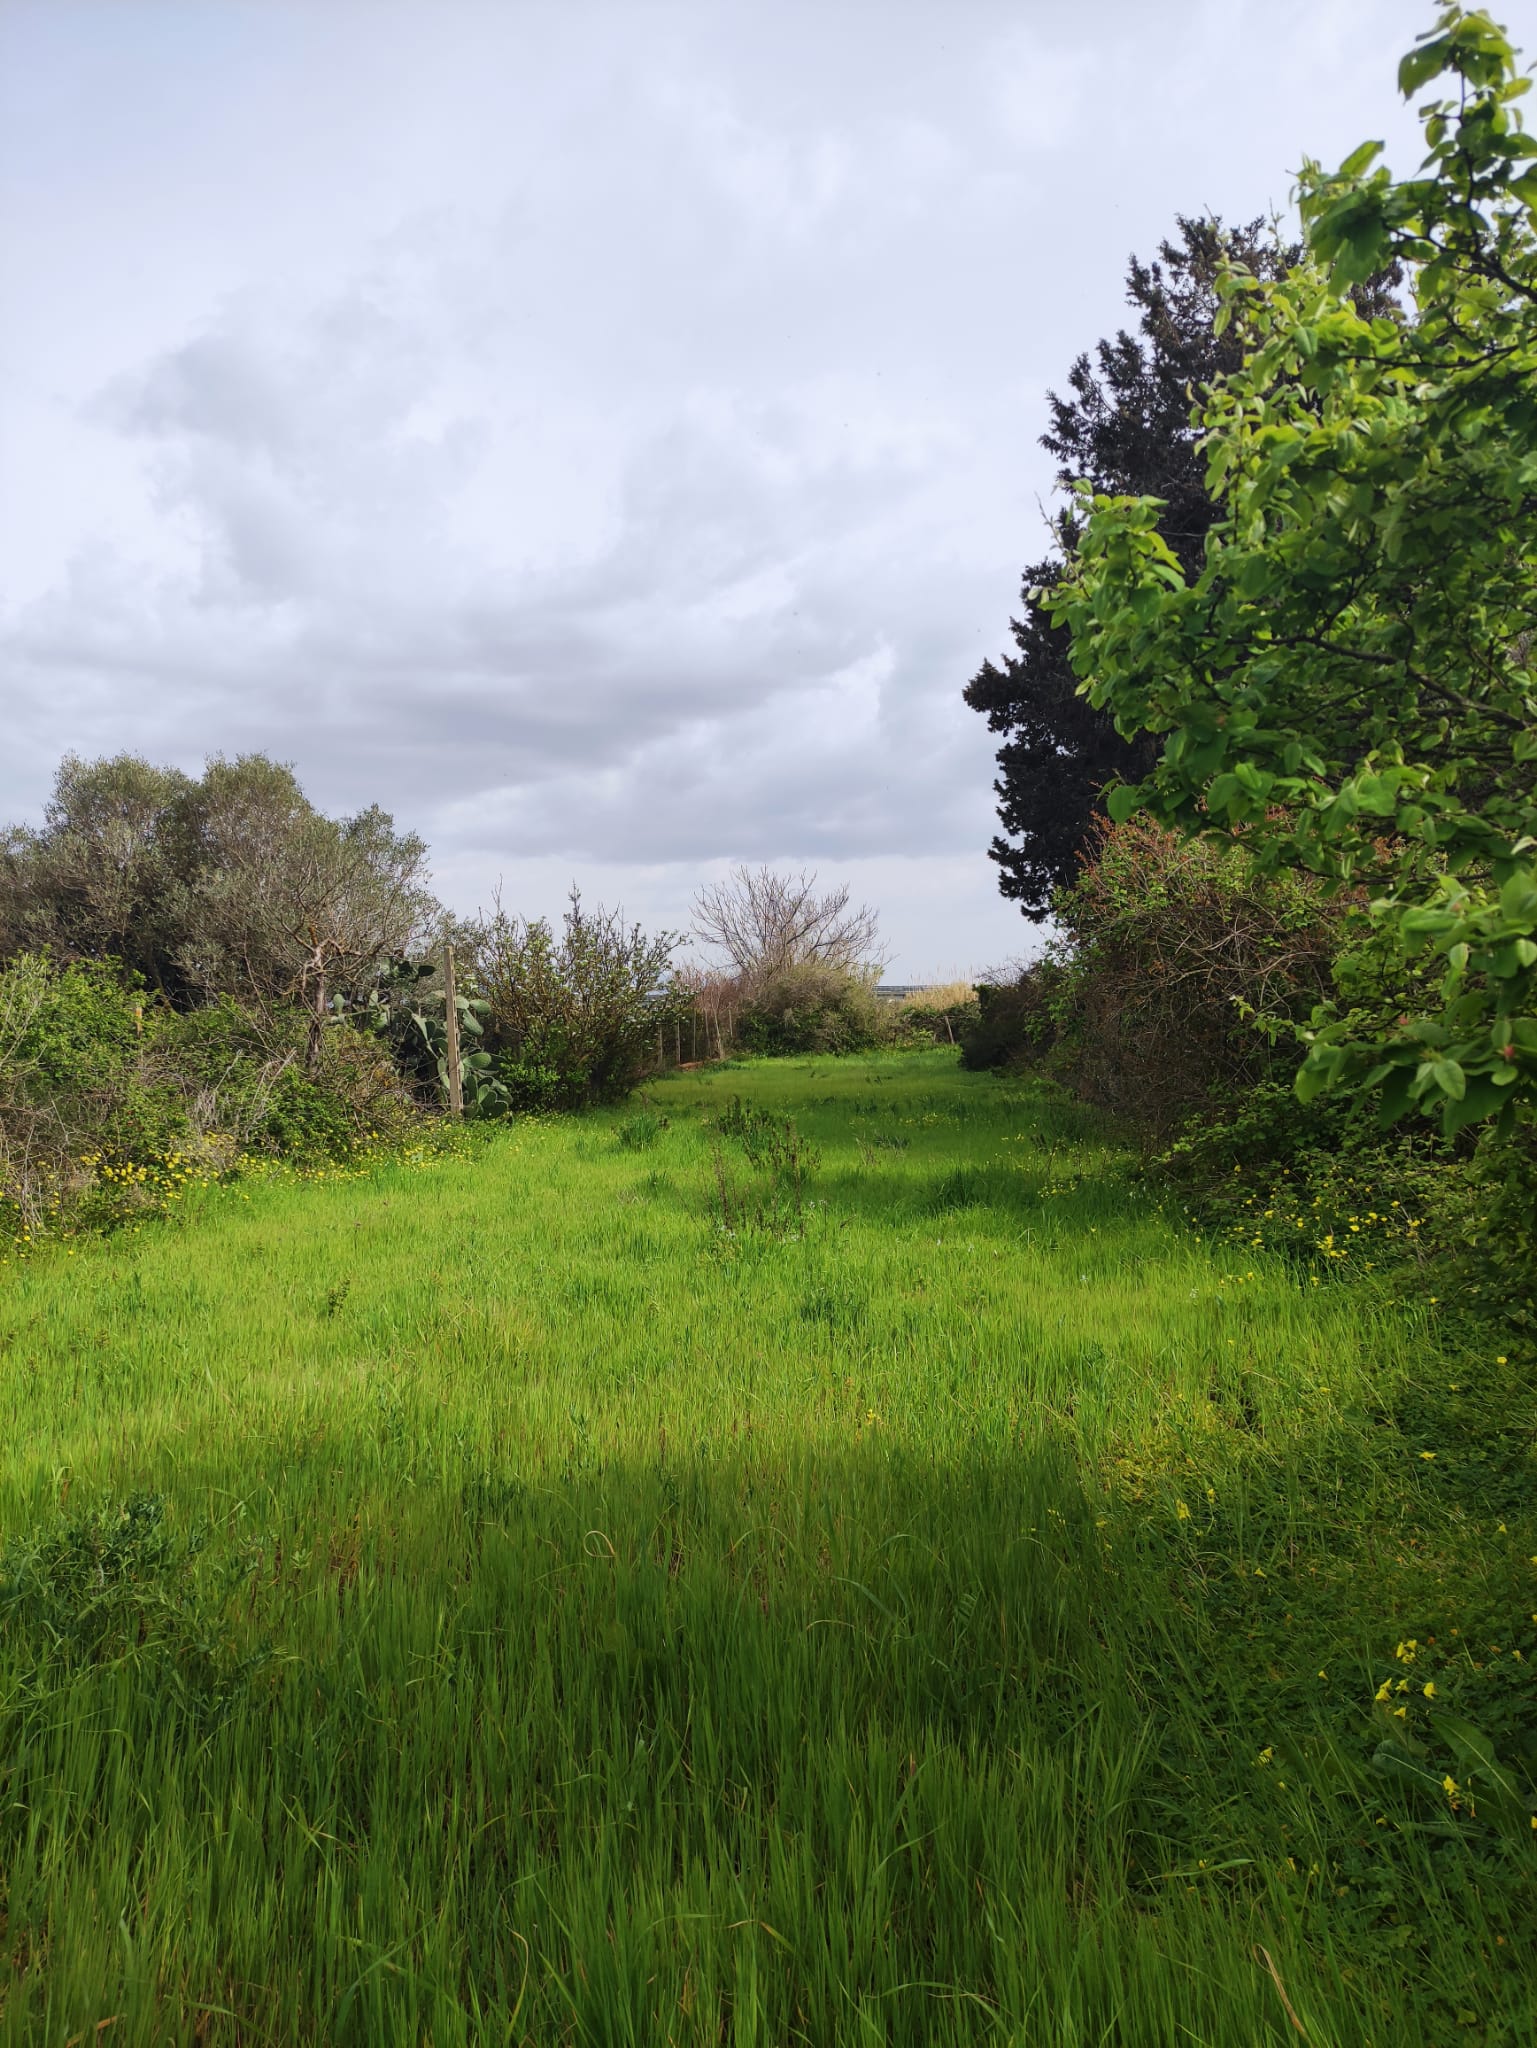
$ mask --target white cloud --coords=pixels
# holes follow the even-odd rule
[[[1399,23],[1395,0],[1306,0],[1282,24],[1239,0],[1167,24],[1116,0],[1059,8],[655,4],[486,8],[458,1],[190,12],[172,0],[124,0],[108,19],[82,0],[16,0],[0,19],[0,108],[0,287],[19,313],[0,340],[0,647],[12,745],[0,768],[0,815],[36,815],[60,752],[132,747],[193,766],[209,751],[260,747],[295,761],[316,799],[341,809],[379,798],[434,840],[445,887],[470,907],[500,871],[522,902],[577,874],[675,924],[709,863],[774,857],[863,873],[900,896],[901,969],[976,964],[1029,937],[993,886],[991,740],[958,693],[982,657],[1003,645],[1019,567],[1039,549],[1041,391],[1120,317],[1124,259],[1206,204],[1243,218],[1284,193],[1296,161],[1384,130]]]

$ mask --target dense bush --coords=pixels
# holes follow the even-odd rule
[[[965,1034],[980,1022],[980,1001],[977,984],[958,980],[919,989],[895,1005],[896,1028],[900,1035],[917,1043],[960,1044]]]
[[[1072,633],[1072,665],[1091,704],[1159,743],[1144,780],[1106,795],[1112,817],[1143,812],[1192,835],[1238,835],[1265,868],[1357,886],[1370,901],[1357,950],[1376,952],[1389,999],[1319,1014],[1298,1079],[1299,1095],[1338,1088],[1379,1099],[1386,1117],[1433,1110],[1448,1134],[1489,1120],[1497,1146],[1537,1112],[1537,492],[1537,189],[1518,103],[1533,83],[1489,14],[1449,3],[1399,67],[1400,90],[1418,100],[1427,151],[1413,179],[1397,183],[1366,142],[1334,174],[1305,163],[1297,191],[1306,247],[1301,261],[1263,279],[1234,267],[1218,283],[1225,321],[1244,335],[1241,365],[1200,392],[1193,417],[1219,506],[1198,561],[1185,560],[1157,499],[1078,496],[1076,545],[1049,609]],[[1395,264],[1403,277],[1394,318],[1360,303],[1361,282]],[[1415,980],[1404,967],[1429,960],[1435,972]]]
[[[1468,1254],[1477,1211],[1469,1169],[1472,1143],[1451,1141],[1426,1122],[1385,1133],[1368,1107],[1339,1101],[1300,1104],[1285,1073],[1241,1092],[1213,1098],[1151,1162],[1157,1177],[1184,1192],[1205,1222],[1245,1249],[1274,1251],[1304,1265],[1368,1270]]]
[[[1444,1284],[1537,1328],[1537,1135],[1524,1125],[1500,1147],[1445,1133],[1421,1116],[1385,1130],[1374,1104],[1329,1097],[1300,1103],[1293,1088],[1300,1035],[1314,1006],[1341,989],[1355,997],[1373,976],[1370,997],[1379,1007],[1393,1000],[1378,955],[1359,947],[1353,900],[1296,871],[1260,876],[1239,844],[1187,840],[1141,819],[1107,829],[1075,885],[1058,896],[1059,935],[1043,955],[1008,980],[981,987],[979,1018],[964,1036],[962,1059],[974,1068],[1032,1064],[1079,1096],[1130,1119],[1147,1133],[1151,1172],[1175,1190],[1202,1224],[1253,1250],[1277,1250],[1322,1270],[1454,1261]],[[1413,1003],[1412,963],[1399,999]]]
[[[1101,832],[1077,882],[1057,898],[1059,938],[1010,985],[989,990],[964,1056],[975,1067],[1040,1059],[1082,1098],[1167,1132],[1210,1097],[1253,1087],[1296,1061],[1294,1030],[1331,991],[1348,905],[1305,874],[1261,875],[1241,845],[1187,839],[1139,819]]]
[[[89,1176],[79,1162],[84,1151],[120,1158],[155,1155],[180,1136],[185,1125],[173,1095],[154,1084],[141,1068],[142,1006],[135,991],[103,965],[80,962],[59,968],[37,955],[22,955],[0,970],[0,1212],[19,1229],[36,1232]]]
[[[1051,951],[1005,978],[996,976],[976,985],[977,1008],[960,1033],[961,1065],[974,1070],[987,1070],[1039,1062],[1057,1041],[1060,1011],[1065,1003],[1070,973],[1063,959]]]
[[[558,935],[546,920],[515,919],[498,910],[478,929],[474,966],[476,985],[486,1005],[486,1037],[494,1071],[512,1110],[533,1111],[572,1109],[618,1099],[659,1062],[658,1039],[669,1032],[686,998],[670,984],[669,966],[678,938],[669,932],[648,938],[638,925],[626,926],[618,913],[585,910],[574,890]]]
[[[109,1222],[154,1206],[184,1177],[225,1171],[242,1156],[263,1155],[313,1164],[351,1155],[363,1144],[400,1132],[411,1113],[411,1096],[375,1041],[341,1021],[325,1031],[312,1058],[310,1015],[293,1007],[265,1014],[244,1010],[231,999],[185,1013],[146,998],[137,976],[104,962],[54,962],[25,953],[0,970],[0,1217],[6,1234],[35,1234],[52,1221]]]
[[[218,1154],[267,1154],[311,1163],[345,1156],[374,1137],[398,1135],[410,1117],[413,1102],[408,1088],[376,1040],[342,1020],[326,1030],[312,1059],[309,1015],[292,1007],[269,1015],[253,1014],[227,998],[203,1009],[181,1013],[162,1008],[150,1013],[143,1062],[145,1071],[180,1100],[191,1135]]]
[[[763,1054],[838,1054],[866,1050],[891,1040],[898,1021],[876,997],[873,976],[856,971],[809,962],[766,973],[757,979],[736,1019],[737,1041],[743,1050]]]

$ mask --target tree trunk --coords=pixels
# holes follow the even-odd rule
[[[449,1114],[456,1119],[463,1117],[463,1091],[456,981],[453,948],[449,945],[445,950],[445,1003],[446,1055]]]
[[[309,1020],[306,1055],[307,1069],[312,1078],[319,1070],[326,1001],[326,986],[323,966],[317,976]]]

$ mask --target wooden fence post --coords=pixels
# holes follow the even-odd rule
[[[455,1118],[463,1117],[463,1096],[457,994],[453,947],[448,945],[445,949],[445,1001],[446,1061],[448,1073],[448,1101],[450,1115]]]

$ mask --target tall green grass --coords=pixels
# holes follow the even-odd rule
[[[0,1274],[0,1873],[0,2040],[9,2043],[997,2043],[1524,2042],[1533,2037],[1533,1846],[1519,1783],[1537,1580],[1528,1423],[1495,1412],[1513,1371],[1438,1325],[1443,1307],[1200,1242],[1139,1186],[1113,1134],[1039,1092],[958,1071],[940,1054],[687,1074],[614,1116],[514,1126],[467,1156],[329,1184],[268,1182],[192,1198],[180,1223],[31,1260]],[[793,1185],[718,1126],[733,1097],[795,1124],[804,1170]],[[1457,1748],[1445,1711],[1495,1745],[1488,1771]]]

